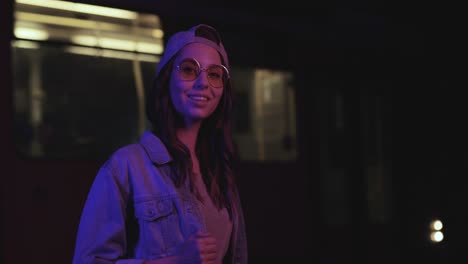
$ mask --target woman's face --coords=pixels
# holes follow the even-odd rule
[[[176,67],[188,59],[195,59],[200,65],[200,67],[204,69],[210,65],[215,64],[220,65],[221,61],[220,56],[215,49],[206,45],[199,43],[191,43],[184,47],[176,58],[174,63],[174,67],[171,74],[170,85],[170,91],[171,99],[176,110],[183,118],[186,125],[200,122],[209,117],[216,109],[223,94],[224,87],[215,87],[209,82],[206,70],[201,72],[194,80],[188,80],[182,78],[179,71]]]

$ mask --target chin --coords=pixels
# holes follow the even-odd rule
[[[206,119],[210,116],[208,115],[191,115],[193,116],[189,116],[189,120],[190,119],[197,122],[202,121],[205,119]]]
[[[189,113],[185,115],[185,118],[192,121],[193,122],[200,122],[209,117],[209,114],[193,113]]]
[[[197,120],[197,119],[202,120],[207,118],[214,112],[212,111],[206,111],[206,109],[196,109],[189,112],[188,112],[186,116],[192,119]]]

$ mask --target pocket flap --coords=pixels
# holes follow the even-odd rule
[[[135,213],[137,218],[143,219],[148,221],[152,221],[165,216],[169,215],[173,211],[173,207],[171,199],[156,199],[137,203],[135,206]]]

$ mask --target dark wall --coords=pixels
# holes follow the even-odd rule
[[[0,28],[0,65],[3,72],[0,76],[0,119],[1,121],[0,136],[0,165],[2,168],[2,172],[0,175],[2,183],[0,191],[1,193],[0,200],[2,209],[0,213],[0,223],[1,229],[0,233],[1,237],[0,244],[0,258],[4,260],[5,252],[6,238],[5,231],[7,222],[6,217],[9,212],[10,205],[8,207],[6,196],[7,195],[6,190],[10,185],[13,172],[13,169],[11,165],[13,161],[12,153],[14,148],[12,140],[12,103],[10,99],[12,97],[11,80],[11,69],[9,64],[11,57],[9,50],[10,46],[11,26],[12,20],[11,5],[10,1],[2,1],[0,4],[0,20],[2,25]]]

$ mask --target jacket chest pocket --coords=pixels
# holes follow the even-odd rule
[[[175,250],[176,242],[180,233],[178,222],[177,210],[175,208],[171,198],[165,198],[157,198],[141,202],[135,203],[135,216],[137,217],[140,228],[139,232],[141,245],[144,249],[147,256],[153,258],[165,256]]]

